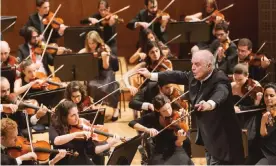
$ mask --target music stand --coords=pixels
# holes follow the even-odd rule
[[[138,135],[136,136],[130,140],[121,144],[116,147],[115,148],[109,159],[107,163],[107,165],[130,165],[138,148],[138,147],[141,143],[142,136],[140,135]]]
[[[56,56],[55,55],[54,62],[54,67],[57,68],[61,66],[61,65],[65,65],[64,66],[61,70],[56,73],[57,78],[58,77],[65,82],[69,82],[74,80],[83,81],[91,80],[95,78],[95,77],[99,75],[99,59],[94,57],[91,53],[86,53],[82,54],[67,54]]]
[[[182,34],[182,36],[176,40],[171,43],[189,43],[206,42],[210,40],[210,27],[207,23],[203,22],[189,22],[179,21],[181,22],[177,22],[169,23],[167,29],[168,34],[168,38],[173,38],[178,35],[181,34]]]
[[[1,16],[1,33],[6,32],[4,31],[11,30],[13,28],[15,23],[16,23],[17,17],[18,16]]]
[[[72,52],[77,52],[84,48],[86,35],[89,32],[95,30],[93,31],[97,31],[102,37],[102,32],[100,29],[100,28],[93,26],[87,26],[85,27],[69,27],[65,29],[64,36],[64,43],[65,47],[69,48],[74,51]]]
[[[191,59],[171,59],[170,62],[171,60],[172,64],[174,70],[183,71],[191,71],[191,67],[192,67],[191,63]]]
[[[79,112],[79,116],[86,119],[90,121],[90,123],[92,123],[96,115],[97,111],[98,110],[90,110],[83,112]],[[100,111],[95,122],[95,125],[100,124],[98,125],[103,125],[104,123],[105,111],[107,110],[104,108],[100,108]]]
[[[11,94],[14,90],[14,84],[16,77],[16,69],[15,67],[11,68],[13,67],[3,67],[5,68],[1,68],[1,76],[7,78],[10,84],[10,88]]]

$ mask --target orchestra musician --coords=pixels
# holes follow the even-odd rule
[[[152,137],[153,137],[155,145],[152,156],[149,162],[150,165],[193,165],[193,163],[189,157],[188,157],[186,152],[182,149],[183,142],[186,138],[187,134],[185,130],[180,128],[175,131],[172,129],[168,129],[161,133],[155,137],[161,129],[167,126],[165,121],[173,115],[173,111],[171,107],[169,99],[165,95],[159,94],[153,100],[153,104],[156,111],[150,113],[144,116],[139,119],[131,121],[128,125],[136,130],[147,133]]]
[[[264,101],[266,105],[267,109],[267,112],[263,114],[261,121],[260,134],[261,132],[261,144],[262,156],[258,162],[257,165],[275,165],[276,163],[276,142],[275,144],[276,138],[276,125],[275,121],[276,109],[276,84],[274,83],[268,83],[264,88]]]
[[[42,60],[42,56],[41,53],[37,53],[36,51],[36,47],[38,47],[39,40],[38,39],[39,32],[38,31],[36,28],[29,26],[31,27],[27,27],[24,34],[25,42],[24,44],[20,45],[18,50],[17,57],[19,57],[20,61],[21,62],[27,58],[29,56],[31,57],[29,57],[32,61],[32,62],[36,64],[36,69],[37,67],[38,71],[48,75],[51,73],[49,66],[49,65],[53,66],[53,56],[50,54],[46,52]]]
[[[156,16],[159,10],[158,9],[158,1],[156,0],[145,0],[145,9],[140,10],[136,17],[131,20],[127,25],[127,28],[131,30],[133,30],[139,27],[140,27],[140,31],[139,40],[138,44],[140,45],[142,43],[146,41],[146,40],[143,34],[142,30],[148,28],[152,29],[152,30],[156,35],[160,41],[164,42],[167,40],[166,31],[166,27],[169,20],[169,18],[167,17],[162,17],[162,21],[160,22],[156,22],[149,26],[149,24]]]
[[[5,41],[0,41],[1,55],[1,68],[6,67],[13,67],[18,63],[18,59],[15,57],[11,55],[10,54],[10,49],[9,44]]]
[[[239,64],[234,67],[233,72],[233,82],[231,83],[233,96],[233,102],[235,103],[240,102],[234,106],[236,112],[240,122],[242,128],[247,130],[248,136],[248,155],[245,164],[256,164],[256,156],[259,156],[260,150],[258,143],[260,135],[259,131],[260,125],[260,120],[262,115],[262,111],[256,111],[248,112],[248,110],[256,109],[262,107],[261,103],[263,95],[262,88],[259,82],[248,77],[249,73],[248,72],[248,67],[243,64]],[[250,89],[255,88],[249,95],[245,96]]]
[[[86,88],[83,84],[78,81],[71,81],[66,88],[65,94],[65,98],[70,101],[74,102],[77,106],[80,113],[81,112],[86,108],[93,104],[93,99],[89,96],[87,94]],[[95,109],[93,105],[91,108],[91,109]]]
[[[110,85],[99,88],[98,87],[104,84],[109,83],[115,81],[115,75],[111,68],[110,60],[112,57],[111,51],[109,47],[104,43],[102,39],[96,31],[91,31],[87,34],[85,42],[85,48],[84,48],[78,52],[81,53],[92,53],[95,57],[99,58],[99,72],[100,72],[99,76],[94,79],[89,81],[88,86],[88,93],[94,100],[96,102],[101,99],[108,94],[119,88],[119,84],[110,84]],[[116,107],[118,107],[119,97],[120,94],[117,90],[117,92],[111,95],[105,100],[109,106],[113,108],[113,115],[111,120],[113,121],[117,121],[120,113],[120,110]]]
[[[206,152],[207,165],[214,164],[242,164],[244,159],[241,131],[237,118],[235,114],[234,107],[232,99],[231,86],[227,77],[223,72],[216,69],[215,68],[213,55],[208,50],[201,50],[194,53],[192,57],[192,72],[168,71],[156,73],[151,73],[146,69],[139,69],[138,72],[147,78],[153,81],[157,81],[165,83],[183,84],[189,86],[189,98],[194,108],[197,121],[198,130],[197,135],[196,144],[205,146]]]
[[[51,119],[51,125],[49,130],[49,134],[50,140],[55,148],[63,148],[73,150],[78,152],[79,154],[78,156],[73,158],[69,156],[67,156],[58,162],[59,166],[64,164],[69,165],[94,165],[93,161],[90,159],[89,154],[95,155],[100,153],[108,149],[119,141],[117,138],[110,138],[107,140],[107,144],[101,145],[96,146],[94,142],[91,137],[91,131],[82,131],[70,133],[70,128],[79,124],[84,119],[79,118],[78,110],[76,105],[71,101],[63,101],[57,108]]]
[[[231,70],[234,68],[235,64],[234,60],[237,56],[237,46],[230,40],[229,35],[229,25],[227,22],[223,21],[223,22],[216,24],[215,28],[214,29],[215,35],[217,39],[213,41],[210,47],[211,52],[214,54],[216,63],[216,67],[222,70],[227,74],[232,74],[233,71]]]
[[[242,63],[246,64],[249,68],[249,74],[250,78],[257,80],[259,80],[264,77],[265,73],[266,75],[266,70],[269,66],[270,64],[270,60],[264,55],[262,56],[261,54],[260,56],[252,54],[252,43],[249,39],[245,38],[241,39],[240,39],[238,43],[238,48],[237,53],[238,57],[235,59],[235,63]],[[254,62],[255,61],[260,61],[260,63],[256,63],[256,66]]]
[[[98,12],[83,20],[81,20],[81,24],[87,24],[91,23],[93,25],[100,24],[98,25],[103,26],[103,39],[106,44],[111,48],[113,54],[116,55],[117,55],[117,42],[116,38],[114,38],[110,41],[109,41],[116,33],[116,23],[118,23],[118,17],[117,15],[113,15],[109,16],[110,14],[110,6],[108,1],[106,0],[99,0],[98,5]],[[106,18],[106,20],[101,22],[98,21],[103,18]]]
[[[137,88],[132,85],[130,85],[128,77],[136,72],[136,70],[137,70],[144,67],[148,68],[148,70],[152,71],[155,67],[157,71],[162,70],[172,70],[172,65],[171,61],[166,58],[163,54],[160,47],[159,47],[158,43],[149,41],[147,44],[146,49],[147,58],[146,58],[145,62],[141,62],[135,66],[135,67],[124,74],[123,79],[126,86],[130,91],[132,95],[134,95],[138,92]],[[160,65],[157,64],[159,63]],[[161,64],[160,62],[161,60]]]
[[[27,164],[27,163],[24,163],[24,162],[37,159],[37,157],[36,153],[32,152],[27,153],[15,158],[10,157],[7,153],[7,149],[13,147],[15,147],[17,139],[18,132],[17,131],[17,126],[18,126],[16,122],[8,118],[4,118],[2,119],[1,120],[1,143],[0,141],[1,147],[1,165],[16,165]],[[52,166],[64,157],[65,157],[66,153],[66,151],[64,150],[59,150],[59,153],[53,159],[48,162],[50,166]],[[28,164],[33,164],[35,163],[31,163],[29,161]]]
[[[50,32],[52,28],[50,25],[45,34],[45,36],[42,36],[42,34],[45,29],[47,25],[44,25],[43,23],[43,19],[48,16],[48,15],[50,11],[50,5],[49,0],[36,0],[36,6],[37,12],[29,16],[29,18],[27,22],[20,30],[20,35],[24,37],[27,32],[26,32],[28,27],[30,26],[35,27],[40,35],[39,37],[38,35],[39,40],[43,40],[43,39],[47,40]],[[57,30],[55,29],[54,28],[53,33],[50,40],[50,43],[55,43],[57,39],[61,37],[64,33],[64,30],[68,27],[63,24],[61,24]]]

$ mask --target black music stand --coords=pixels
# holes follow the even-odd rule
[[[170,62],[171,60],[172,64],[174,70],[183,71],[191,71],[192,64],[191,63],[191,59],[171,59]]]
[[[79,112],[79,116],[86,119],[90,121],[91,124],[93,122],[97,112],[97,110],[87,110],[89,111]],[[95,122],[95,125],[100,124],[98,125],[102,125],[104,124],[104,120],[106,109],[104,108],[100,108],[100,110],[97,116],[97,118]]]
[[[7,30],[12,31],[14,27],[15,22],[16,24],[17,16],[1,16],[1,41],[2,39],[2,34],[7,31]]]
[[[210,27],[207,23],[203,22],[187,22],[181,21],[179,22],[169,23],[167,29],[168,34],[168,38],[173,38],[178,35],[181,34],[182,36],[176,40],[171,43],[189,43],[206,42],[210,40]]]
[[[64,33],[64,43],[65,47],[69,48],[74,51],[72,52],[77,52],[84,48],[86,35],[89,32],[95,30],[93,31],[97,31],[102,37],[102,32],[100,29],[100,28],[93,26],[87,26],[85,27],[70,27],[66,28],[65,32]]]
[[[138,148],[138,147],[141,143],[142,136],[140,135],[138,135],[136,136],[130,140],[121,144],[116,147],[115,148],[109,159],[107,163],[107,165],[130,165]]]
[[[1,76],[7,78],[10,84],[10,88],[11,94],[14,90],[14,84],[16,77],[16,69],[15,67],[11,68],[13,67],[3,67],[5,68],[1,68]]]
[[[61,70],[56,73],[57,78],[58,77],[65,82],[69,82],[75,80],[82,81],[86,81],[94,79],[95,77],[99,75],[99,59],[94,57],[92,54],[88,53],[83,53],[85,54],[67,54],[56,56],[55,55],[54,63],[54,67],[57,68],[61,66],[61,65],[65,65],[64,66]]]

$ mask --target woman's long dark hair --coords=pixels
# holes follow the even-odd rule
[[[69,110],[75,107],[77,107],[76,104],[71,101],[66,100],[60,104],[56,109],[54,114],[52,115],[51,122],[52,125],[57,131],[60,135],[68,134],[69,132],[69,125],[67,119],[67,118],[69,114]]]
[[[276,93],[276,83],[271,83],[273,82],[266,84],[264,87],[264,91],[269,88],[275,89],[274,90]]]
[[[82,99],[81,99],[80,103],[84,100],[87,95],[86,87],[78,81],[73,81],[69,83],[66,89],[65,93],[65,97],[67,100],[71,100],[72,93],[75,92],[79,91],[81,94]]]
[[[147,54],[147,59],[146,57],[145,61],[147,65],[152,65],[152,63],[151,59],[149,55],[149,51],[154,47],[157,47],[160,51],[160,58],[164,58],[162,57],[164,56],[160,47],[158,43],[156,42],[148,41],[146,47],[145,53]]]

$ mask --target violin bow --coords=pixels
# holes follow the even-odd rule
[[[59,68],[54,71],[52,71],[54,72],[50,74],[47,78],[48,79],[51,77],[62,68],[65,66],[63,65],[62,64]]]
[[[62,103],[67,99],[63,99],[54,107],[53,108],[54,110]]]
[[[252,89],[251,89],[241,97],[241,99],[237,102],[236,102],[234,106],[237,106],[245,97],[249,95],[249,93],[258,85],[254,85],[256,86],[252,87]],[[267,73],[259,82],[259,83],[263,81],[270,73]]]
[[[234,6],[234,4],[232,4],[218,11],[219,12],[225,11],[226,10]],[[208,16],[201,20],[203,22],[210,18],[211,17],[213,16],[211,15]]]
[[[120,81],[124,80],[123,79],[122,77],[121,79],[117,81],[117,80],[111,82],[100,86],[96,88],[98,88],[98,89],[106,86],[117,82]],[[127,77],[130,77],[139,73],[135,72],[129,76]]]
[[[240,112],[236,112],[236,114],[240,114],[250,112],[254,112],[262,110],[265,110],[267,108],[257,108],[255,109],[245,110]]]
[[[181,34],[180,34],[176,36],[164,44],[167,45],[172,42],[181,37],[183,35]]]
[[[174,103],[176,100],[180,99],[180,98],[190,92],[188,91],[184,93],[179,96],[170,102],[170,104]]]
[[[43,51],[41,56],[43,61],[43,58],[46,52],[50,39],[52,35],[53,29],[51,29],[50,33],[46,42],[45,47],[44,45],[45,49],[44,47]]]
[[[232,40],[232,42],[236,42],[240,40],[240,39],[237,38],[237,39]]]
[[[115,33],[106,43],[108,43],[114,39],[117,35],[119,33]]]
[[[61,6],[61,4],[60,4],[53,15],[53,16],[50,20],[48,24],[44,30],[42,34],[43,37],[45,33],[48,28],[51,24],[56,15],[59,10]]]
[[[27,129],[30,143],[31,151],[34,152],[34,148],[33,147],[31,134],[30,129],[28,117],[28,115],[27,111],[24,111],[25,116],[27,125]]]
[[[98,115],[101,109],[100,107],[102,106],[103,102],[102,100],[100,104],[100,105],[97,111],[95,116],[91,125],[91,130],[94,125],[96,121]]]
[[[260,52],[262,50],[266,43],[266,41],[264,42],[263,43],[260,47],[256,53],[256,54]]]
[[[171,0],[171,2],[160,12],[164,12],[168,7],[172,5],[172,2],[173,4],[175,0]],[[156,20],[159,16],[156,15],[154,19],[150,22],[148,26],[151,26]]]

